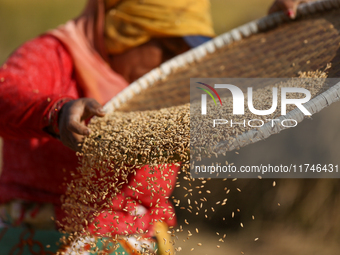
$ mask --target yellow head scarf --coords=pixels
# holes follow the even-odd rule
[[[155,37],[197,35],[213,37],[215,34],[212,25],[210,13],[210,4],[209,0],[105,0],[105,8],[106,12],[105,23],[105,42],[108,52],[112,54],[120,53],[128,49],[142,44]]]

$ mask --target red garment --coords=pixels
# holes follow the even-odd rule
[[[0,203],[4,203],[14,199],[21,199],[39,202],[49,202],[54,203],[58,221],[62,217],[60,196],[65,192],[64,182],[71,179],[70,172],[75,171],[78,161],[74,152],[66,147],[59,141],[53,138],[43,131],[44,127],[48,126],[48,113],[57,101],[67,97],[76,99],[82,97],[83,93],[74,75],[74,68],[71,56],[60,41],[51,35],[44,35],[26,43],[11,55],[5,64],[0,68],[0,135],[3,139],[3,167],[0,179]],[[159,189],[163,189],[159,196],[150,197],[147,193],[144,197],[133,197],[125,186],[125,195],[114,200],[115,216],[121,215],[121,222],[126,222],[130,224],[129,232],[135,232],[139,229],[146,229],[150,226],[142,226],[142,222],[134,219],[125,212],[119,210],[121,203],[128,203],[125,197],[130,196],[129,201],[141,200],[143,206],[149,211],[143,216],[145,225],[155,219],[163,219],[170,225],[175,224],[173,207],[167,202],[173,188],[166,184],[175,185],[175,175],[170,175],[165,181],[158,172],[158,181]],[[137,181],[143,184],[142,190],[147,186],[145,175],[150,174],[142,168],[137,173]],[[108,230],[119,234],[127,228],[112,221],[114,226]],[[160,199],[161,208],[154,208],[156,199]],[[132,179],[128,185],[133,185]],[[150,202],[154,202],[151,207]]]

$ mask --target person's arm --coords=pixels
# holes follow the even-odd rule
[[[66,51],[58,41],[52,37],[46,36],[42,36],[26,43],[14,52],[0,69],[0,136],[7,138],[16,138],[23,139],[35,137],[45,137],[49,135],[42,129],[49,125],[48,115],[51,108],[60,100],[64,98],[69,98],[73,99],[76,95],[76,91],[70,87],[68,89],[66,84],[71,81],[72,72],[71,67],[71,63]]]
[[[93,115],[103,116],[103,113],[96,112],[102,107],[93,99],[77,99],[79,96],[79,88],[76,84],[73,78],[74,73],[72,60],[67,51],[57,39],[51,36],[42,36],[26,43],[13,53],[6,62],[0,69],[0,136],[13,139],[23,139],[47,137],[51,134],[58,137],[59,128],[62,142],[67,146],[75,149],[74,143],[80,140],[76,140],[71,143],[66,141],[65,137],[71,137],[76,136],[74,132],[84,134],[85,126],[82,126],[82,120]],[[65,113],[60,114],[60,110]]]
[[[313,1],[311,0],[275,0],[269,10],[269,14],[272,13],[280,11],[284,11],[287,15],[289,17],[293,20],[296,16],[296,12],[299,4]]]

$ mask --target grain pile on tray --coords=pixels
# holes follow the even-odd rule
[[[94,162],[97,160],[115,162],[115,166],[132,165],[147,165],[178,162],[186,158],[185,152],[189,149],[190,134],[189,125],[190,119],[189,108],[189,104],[184,106],[174,107],[163,109],[156,111],[132,112],[127,113],[123,112],[114,112],[101,119],[97,119],[91,123],[90,128],[95,131],[93,135],[84,144],[83,152],[86,158],[88,157],[89,162]]]

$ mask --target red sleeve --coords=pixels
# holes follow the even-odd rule
[[[73,78],[73,65],[69,53],[57,39],[48,35],[44,35],[26,43],[17,50],[9,57],[7,61],[0,69],[0,136],[7,138],[16,138],[23,139],[35,137],[45,137],[49,135],[43,131],[43,128],[49,125],[48,115],[54,104],[62,98],[78,98],[77,88]]]

